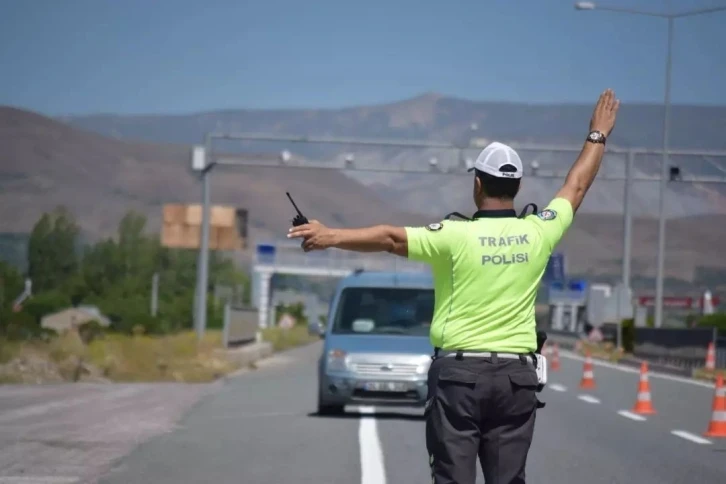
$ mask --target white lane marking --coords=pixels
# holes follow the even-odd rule
[[[601,403],[599,399],[595,397],[588,395],[579,395],[577,398],[583,401],[594,404],[597,404]]]
[[[622,416],[629,419],[637,421],[644,421],[647,419],[646,418],[640,415],[631,412],[626,410],[621,410],[617,412],[617,413]]]
[[[382,451],[380,441],[377,430],[377,423],[373,415],[375,412],[375,407],[369,407],[361,406],[358,409],[361,414],[369,414],[360,416],[359,439],[361,466],[361,484],[386,484],[385,470]]]
[[[554,383],[547,386],[554,391],[560,392],[564,392],[568,389],[566,387],[560,384],[559,384]]]
[[[711,441],[701,437],[685,431],[681,430],[674,430],[670,433],[682,438],[698,444],[711,444]]]
[[[685,383],[706,388],[713,389],[715,384],[689,378],[676,376],[657,372],[649,369],[648,373],[649,377],[659,378],[676,382]],[[640,369],[607,362],[592,358],[593,365],[613,369],[627,373],[640,374]],[[579,361],[584,361],[586,358],[568,351],[560,350],[560,356],[562,357]]]

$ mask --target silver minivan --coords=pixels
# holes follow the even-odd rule
[[[318,415],[343,414],[345,405],[406,406],[420,407],[425,405],[427,390],[426,383],[433,350],[429,340],[429,328],[433,314],[434,298],[433,282],[430,273],[358,272],[340,280],[330,308],[326,326],[312,323],[309,330],[325,339],[318,367]]]

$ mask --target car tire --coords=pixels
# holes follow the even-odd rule
[[[327,416],[340,415],[344,414],[344,405],[318,405],[318,412],[317,410],[318,415]]]
[[[344,405],[335,405],[323,404],[319,395],[318,399],[317,414],[323,416],[342,415],[344,412]]]

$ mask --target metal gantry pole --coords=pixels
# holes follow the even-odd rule
[[[668,145],[663,151],[640,148],[627,149],[613,148],[606,149],[610,154],[627,154],[625,176],[598,176],[598,180],[609,181],[625,181],[622,280],[628,294],[630,286],[632,250],[632,183],[637,182],[652,182],[666,186],[668,181],[668,165],[666,160],[662,176],[643,175],[635,176],[634,169],[635,154],[662,155],[667,160],[668,154],[679,155],[726,156],[726,152],[718,151],[668,150]],[[432,162],[424,169],[412,169],[357,165],[346,160],[343,164],[312,161],[308,160],[291,162],[283,156],[276,162],[263,161],[229,154],[217,156],[207,164],[203,171],[205,206],[209,206],[208,170],[217,165],[240,167],[245,166],[256,166],[396,173],[410,173],[436,175],[471,175],[459,167],[443,168]],[[209,133],[206,142],[206,153],[210,151],[211,140],[216,138],[229,140],[333,144],[419,148],[432,148],[458,151],[460,160],[459,166],[467,162],[461,156],[465,150],[482,148],[475,145],[463,146],[442,142],[406,140],[321,137],[262,134],[256,133]],[[197,288],[196,328],[202,335],[206,324],[206,312],[202,313],[202,308],[206,308],[206,295],[207,279],[207,259],[201,255],[208,253],[209,217],[207,208],[204,216],[198,275],[198,281],[204,281]],[[513,148],[520,150],[579,152],[581,147],[561,145],[539,145],[512,143]],[[684,176],[677,182],[726,184],[726,177],[708,176]],[[537,170],[535,177],[562,179],[567,176],[567,171],[555,171]]]
[[[663,303],[666,238],[666,206],[667,186],[669,174],[669,159],[668,155],[670,123],[670,109],[672,58],[673,28],[674,17],[668,17],[668,33],[665,78],[665,88],[664,101],[665,109],[663,127],[663,148],[661,172],[659,206],[659,219],[656,288],[654,325],[657,329],[663,326]]]

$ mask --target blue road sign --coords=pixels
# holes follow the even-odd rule
[[[571,280],[568,284],[568,288],[571,292],[580,294],[584,294],[587,290],[588,285],[586,280]]]
[[[548,299],[550,304],[561,303],[565,303],[582,302],[586,300],[588,288],[588,282],[585,280],[580,280],[574,279],[567,281],[550,281],[548,285]]]
[[[563,253],[553,253],[549,259],[545,270],[544,279],[547,282],[565,282],[565,257]]]
[[[273,264],[275,260],[276,249],[276,245],[266,244],[257,244],[257,262],[264,264]]]

